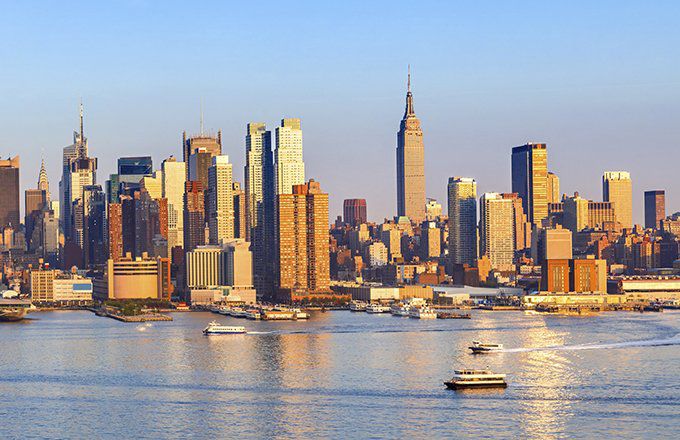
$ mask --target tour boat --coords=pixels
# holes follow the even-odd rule
[[[462,370],[455,370],[452,379],[443,383],[450,389],[455,389],[494,388],[507,388],[507,383],[505,380],[506,375],[502,374],[494,373],[489,370],[482,370],[464,369]]]
[[[421,319],[436,319],[437,315],[435,311],[426,306],[421,307],[415,307],[410,309],[409,314],[410,318]]]
[[[366,311],[367,307],[367,303],[360,301],[351,301],[350,306],[350,311],[357,312]]]
[[[485,343],[477,341],[473,341],[471,346],[468,347],[474,353],[485,353],[490,352],[499,351],[503,349],[503,344]]]
[[[366,311],[367,313],[376,314],[389,312],[390,310],[391,309],[386,306],[385,306],[378,304],[371,304],[366,307]]]
[[[262,319],[267,320],[293,320],[297,319],[296,317],[296,313],[291,310],[265,310],[262,315]]]
[[[229,334],[242,334],[246,333],[245,327],[241,326],[225,326],[215,321],[211,321],[208,325],[202,332],[206,335]]]

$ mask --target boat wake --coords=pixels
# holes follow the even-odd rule
[[[248,331],[247,334],[252,335],[263,335],[275,333],[274,331]]]
[[[527,348],[516,348],[504,349],[496,351],[502,353],[516,353],[538,351],[568,351],[579,350],[616,349],[632,347],[648,347],[665,346],[680,345],[680,333],[670,338],[664,339],[658,339],[631,341],[615,343],[600,343],[573,345],[551,346]]]

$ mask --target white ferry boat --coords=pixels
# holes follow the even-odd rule
[[[507,383],[505,380],[506,375],[502,374],[494,373],[489,370],[482,370],[465,369],[461,370],[455,370],[453,376],[449,381],[445,381],[444,384],[450,389],[493,388],[507,388]]]
[[[211,321],[208,325],[202,332],[206,335],[229,334],[242,334],[246,333],[246,329],[242,326],[225,326],[215,321]]]
[[[256,309],[250,309],[245,312],[247,314],[244,316],[248,319],[253,320],[260,320],[261,318],[261,314],[260,310]]]
[[[366,311],[368,304],[364,302],[360,301],[351,301],[350,306],[350,311],[355,312],[361,312]]]
[[[503,349],[503,344],[486,343],[477,341],[473,341],[471,346],[468,347],[474,353],[485,353],[490,352],[499,351]]]
[[[366,312],[368,313],[375,314],[386,313],[390,311],[389,307],[378,304],[371,304],[366,307]]]
[[[247,312],[242,308],[238,307],[236,308],[232,308],[231,311],[230,315],[233,317],[240,318],[244,318],[247,316]]]
[[[409,314],[410,318],[419,319],[436,319],[437,315],[435,311],[426,306],[421,307],[415,307],[410,309]]]
[[[309,318],[309,313],[298,308],[294,308],[293,311],[295,314],[296,319],[300,320],[304,320]]]

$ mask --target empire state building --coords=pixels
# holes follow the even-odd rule
[[[411,221],[419,223],[425,220],[426,216],[425,209],[426,205],[423,134],[420,125],[420,121],[415,114],[413,104],[413,99],[410,87],[410,72],[409,70],[405,112],[397,136],[397,207],[399,216],[407,216]]]

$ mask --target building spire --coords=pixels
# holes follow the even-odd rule
[[[407,93],[406,98],[406,106],[404,118],[410,116],[414,116],[415,114],[413,106],[413,99],[411,91],[411,84],[410,63],[408,66]]]
[[[201,98],[200,105],[200,135],[202,136],[204,133],[204,122],[203,105],[203,101]]]
[[[82,98],[81,96],[79,111],[80,109],[80,139],[79,144],[77,149],[78,157],[85,157],[87,154],[85,149],[84,126],[84,112]]]
[[[49,184],[45,166],[44,158],[42,158],[41,165],[37,186],[38,189],[46,192],[46,198],[49,202],[50,198],[49,189]]]
[[[408,64],[408,72],[407,89],[407,93],[409,93],[411,92],[410,88],[411,78],[410,68],[410,64]]]

